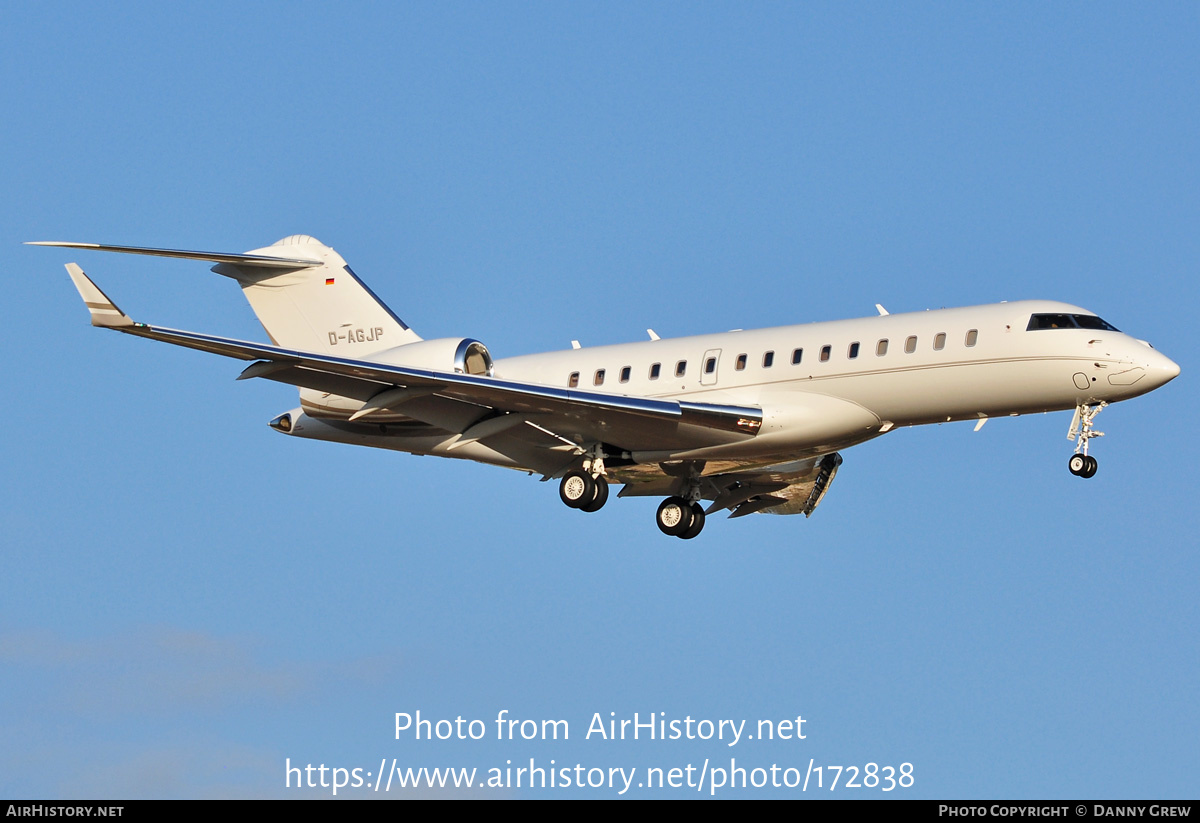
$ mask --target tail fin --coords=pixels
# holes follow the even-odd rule
[[[308,235],[293,235],[265,248],[251,251],[247,255],[311,259],[316,265],[285,271],[240,263],[218,263],[212,271],[237,279],[252,308],[273,342],[280,347],[345,356],[360,356],[422,340],[360,280],[336,251]]]
[[[273,344],[284,348],[342,356],[359,357],[422,339],[398,317],[356,276],[339,254],[309,235],[292,235],[268,247],[241,254],[206,252],[64,242],[42,242],[33,244],[212,261],[214,272],[236,279]]]

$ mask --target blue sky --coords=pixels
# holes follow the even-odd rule
[[[1194,5],[764,4],[221,4],[5,5],[0,26],[3,274],[10,306],[0,602],[0,795],[48,797],[324,796],[284,790],[285,761],[375,770],[383,758],[414,766],[556,765],[670,767],[734,758],[745,767],[913,763],[912,797],[1193,797],[1200,721],[1194,442],[1196,269],[1200,258],[1200,14]],[[1100,474],[1086,483],[1066,473],[1068,413],[900,431],[847,451],[837,481],[815,516],[715,520],[691,543],[664,538],[653,525],[654,500],[615,500],[593,517],[563,507],[552,484],[496,468],[282,438],[265,423],[297,403],[288,387],[236,378],[232,361],[92,329],[61,265],[76,259],[135,320],[257,340],[263,333],[235,287],[200,264],[21,247],[25,240],[74,240],[241,252],[297,232],[332,246],[423,337],[476,336],[497,356],[632,340],[838,318],[1035,297],[1081,303],[1180,362],[1180,379],[1098,418]],[[585,741],[593,713],[744,720],[805,717],[805,741]],[[420,710],[423,717],[568,719],[570,741],[396,741],[393,715]],[[499,791],[503,796],[614,796],[607,789]],[[746,789],[722,796],[800,796],[794,790]],[[695,791],[634,789],[635,796],[690,796]]]

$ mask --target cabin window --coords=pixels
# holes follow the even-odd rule
[[[577,388],[579,384],[580,372],[574,372],[570,374],[568,384],[569,388]]]
[[[620,376],[620,383],[626,383],[630,381],[631,375],[631,366],[627,366],[622,368]]]
[[[965,339],[965,346],[972,347],[976,345],[978,336],[978,332],[975,328],[967,332]]]
[[[687,362],[686,360],[682,360],[677,362],[675,369],[675,377],[680,378],[684,376],[686,372]]]
[[[877,356],[883,356],[887,354],[889,342],[887,339],[882,339],[877,342],[876,352]]]
[[[946,339],[946,333],[938,333],[935,337],[933,347],[936,351],[944,350]]]
[[[855,359],[859,356],[860,342],[854,342],[850,344],[848,351],[848,359]]]
[[[704,370],[706,374],[710,375],[715,372],[717,360],[716,357],[711,357],[706,360]]]
[[[739,371],[744,370],[747,364],[747,354],[743,353],[738,355],[735,362],[735,370]]]
[[[798,348],[793,350],[791,361],[793,365],[797,365],[801,363],[803,354],[803,348]]]
[[[599,386],[603,385],[605,378],[605,369],[598,369],[595,373],[593,382],[595,386]]]
[[[769,368],[773,365],[774,353],[773,351],[768,351],[763,355],[763,359],[762,363],[764,368]]]
[[[649,380],[656,380],[660,377],[661,363],[655,363],[650,367],[649,374]]]
[[[828,362],[831,356],[832,349],[831,345],[826,345],[821,348],[820,358],[819,358],[821,362]]]
[[[918,338],[915,336],[909,336],[905,342],[905,352],[910,354],[915,352],[917,346]]]

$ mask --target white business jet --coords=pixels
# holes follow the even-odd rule
[[[619,496],[661,496],[656,522],[663,533],[689,540],[700,533],[707,515],[727,509],[732,518],[755,512],[810,515],[824,497],[842,461],[839,451],[904,426],[996,417],[1075,409],[1068,436],[1076,443],[1069,471],[1085,479],[1096,474],[1097,460],[1089,452],[1096,415],[1108,404],[1150,392],[1180,374],[1177,363],[1082,308],[1057,302],[1029,301],[891,315],[880,306],[875,317],[661,340],[651,329],[647,341],[493,360],[484,344],[469,338],[422,339],[376,297],[334,250],[309,236],[295,235],[244,255],[60,242],[36,244],[211,261],[213,271],[237,281],[272,341],[268,345],[152,326],[131,320],[73,263],[66,266],[97,326],[251,362],[238,378],[263,378],[299,387],[300,406],[271,420],[272,428],[292,436],[479,461],[560,479],[560,497],[568,506],[592,513],[606,504],[610,481],[624,485]]]

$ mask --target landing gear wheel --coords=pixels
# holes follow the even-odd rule
[[[678,536],[682,539],[688,540],[694,538],[700,533],[704,526],[705,520],[705,514],[703,509],[698,503],[692,503],[691,508],[693,519],[690,527]]]
[[[691,527],[694,519],[694,513],[687,501],[678,497],[669,497],[659,505],[656,518],[658,526],[663,533],[670,536],[680,536]]]
[[[1084,459],[1086,464],[1080,475],[1082,478],[1090,478],[1094,476],[1098,469],[1098,461],[1093,456],[1088,456]]]
[[[1081,454],[1073,454],[1069,460],[1068,466],[1071,474],[1078,476],[1082,476],[1089,464],[1089,458]]]
[[[584,512],[593,512],[597,511],[605,505],[609,495],[609,487],[606,479],[602,476],[598,476],[594,478],[591,478],[594,490],[592,498],[589,502],[579,507]]]
[[[579,471],[572,471],[565,475],[560,484],[560,499],[569,507],[578,509],[590,504],[596,496],[595,482],[589,474]]]

